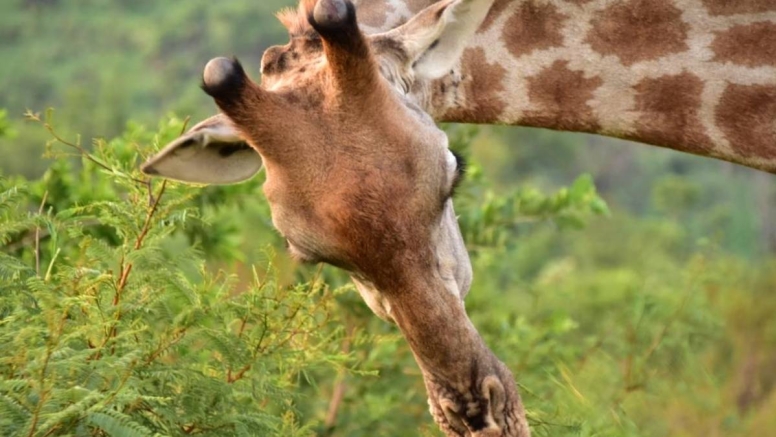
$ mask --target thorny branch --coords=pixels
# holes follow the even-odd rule
[[[143,242],[151,228],[151,222],[158,208],[161,199],[166,189],[167,181],[164,180],[159,191],[147,214],[142,228],[133,247],[134,250],[139,250],[142,246]],[[126,285],[133,267],[132,262],[125,265],[123,257],[120,266],[121,274],[116,285],[116,291],[114,295],[113,302],[114,307],[118,307],[120,303],[121,297]],[[115,338],[117,331],[117,324],[122,315],[119,308],[116,312],[116,317],[108,336],[104,339],[100,349],[112,338]]]
[[[299,305],[294,307],[287,316],[284,324],[278,332],[288,332],[288,335],[277,343],[274,347],[268,350],[263,345],[265,337],[269,330],[268,316],[264,312],[262,322],[263,328],[260,337],[253,350],[253,356],[266,353],[272,354],[300,334],[305,332],[301,327],[303,321],[300,321],[296,327],[292,326],[303,306]],[[252,368],[253,362],[248,362],[234,374],[232,368],[228,368],[226,378],[228,383],[233,383],[243,378],[248,371]],[[314,287],[317,283],[322,270],[322,265],[320,265],[310,283],[310,287]],[[320,300],[309,313],[314,315],[323,303]],[[262,287],[264,283],[259,283],[257,278],[257,284]],[[244,327],[241,326],[240,336]]]
[[[160,190],[155,197],[153,193],[152,180],[143,180],[127,175],[128,179],[147,188],[149,196],[149,207],[143,224],[133,246],[135,252],[140,249],[151,228],[152,221],[157,211],[166,188],[167,180],[162,181]],[[48,121],[41,118],[39,114],[28,111],[24,115],[30,120],[41,123],[53,138],[58,142],[77,151],[79,155],[103,169],[113,173],[114,169],[97,159],[77,142],[72,142],[62,138]],[[118,307],[120,303],[122,294],[125,289],[133,267],[133,263],[125,263],[125,258],[120,261],[120,275],[116,283],[113,302],[114,307]],[[117,309],[115,319],[108,334],[103,340],[97,351],[95,358],[99,358],[102,350],[109,340],[117,336],[117,324],[121,317],[121,310]],[[40,231],[36,228],[35,240],[36,268],[39,273],[39,251]],[[39,213],[43,210],[47,196],[44,196]],[[182,132],[184,132],[189,120],[188,116],[183,125]]]

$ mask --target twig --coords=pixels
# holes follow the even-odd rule
[[[146,216],[144,223],[133,247],[134,250],[139,250],[150,230],[152,220],[158,209],[159,204],[166,188],[166,180],[164,180],[161,187],[150,208]],[[124,258],[120,264],[121,273],[116,284],[116,291],[114,295],[112,303],[114,307],[118,307],[120,303],[122,294],[128,282],[129,277],[133,267],[133,263],[124,264]],[[121,318],[121,310],[117,308],[115,319],[108,334],[104,339],[95,356],[96,360],[100,357],[101,351],[110,339],[115,338],[117,334],[117,325]]]
[[[327,434],[331,434],[336,425],[338,413],[346,391],[345,372],[341,370],[338,376],[337,382],[333,390],[332,395],[324,422]],[[346,335],[343,341],[341,352],[347,355],[350,351],[353,333],[353,328],[349,323],[346,331]]]
[[[158,348],[149,355],[145,362],[146,366],[150,364],[160,356],[168,349],[177,343],[185,336],[187,330],[186,328],[182,328],[177,330],[172,334],[172,338],[169,343],[165,344],[160,340]]]
[[[337,416],[346,390],[345,376],[341,374],[334,388],[325,419],[324,425],[327,430],[332,430],[335,428]],[[330,435],[330,431],[326,433]]]
[[[139,250],[142,246],[144,240],[150,230],[151,221],[157,210],[161,199],[165,191],[167,181],[163,179],[162,185],[158,194],[155,198],[147,214],[142,228],[133,247],[134,250]],[[126,286],[129,276],[133,267],[133,264],[129,263],[123,269],[117,285],[117,291],[114,297],[113,305],[115,306],[119,304],[121,294]],[[117,313],[117,317],[120,317],[120,313]]]
[[[668,332],[673,325],[685,309],[690,300],[693,296],[693,291],[691,287],[690,289],[685,295],[680,303],[679,307],[672,313],[669,319],[656,337],[655,336],[643,358],[644,362],[648,361],[662,343]]]
[[[50,278],[53,268],[55,262],[61,252],[61,248],[57,248],[57,249],[52,257],[52,258],[47,269],[46,274],[44,277],[44,281],[48,282]]]
[[[35,236],[35,257],[36,275],[40,277],[40,227],[36,225]],[[38,212],[38,216],[42,215],[43,209],[45,205],[49,191],[45,191]]]
[[[143,228],[136,241],[135,250],[137,250],[142,246],[143,241],[150,229],[150,223],[158,208],[161,198],[165,191],[167,183],[166,179],[162,181],[162,185],[159,192],[153,202],[150,210],[146,217],[146,219]]]
[[[184,119],[181,131],[179,135],[183,135],[185,132],[190,121],[191,117],[190,115]]]
[[[43,407],[44,403],[48,401],[48,397],[50,394],[50,390],[45,389],[46,379],[51,357],[57,344],[52,344],[58,341],[62,334],[66,320],[67,320],[68,309],[66,308],[61,317],[57,329],[57,335],[48,342],[46,350],[46,353],[40,373],[39,384],[41,392],[33,414],[32,422],[27,436],[30,437],[34,436],[40,419],[40,413]]]
[[[47,437],[53,435],[62,428],[60,424],[56,424],[58,425],[55,425],[44,434],[43,437]]]
[[[6,246],[3,249],[9,252],[13,252],[31,244],[35,245],[36,240],[42,240],[49,237],[51,233],[45,230],[40,230],[36,228],[36,232],[29,231],[29,233],[25,234],[18,240],[13,243]],[[78,221],[79,226],[86,227],[96,226],[102,224],[98,219],[89,219],[87,220]]]
[[[81,156],[87,159],[96,165],[105,170],[112,172],[114,171],[112,168],[106,165],[95,158],[84,148],[80,144],[74,143],[64,139],[57,133],[49,122],[41,120],[40,116],[29,111],[25,115],[30,119],[42,123],[44,127],[55,140],[60,143],[76,150],[80,153]],[[142,180],[129,176],[129,178],[135,182],[143,185],[147,185],[149,181]]]

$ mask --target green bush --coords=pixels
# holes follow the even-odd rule
[[[334,296],[343,290],[332,290],[319,279],[291,286],[279,285],[271,269],[253,271],[249,283],[238,283],[236,276],[207,269],[201,246],[180,246],[172,237],[189,232],[191,223],[202,225],[196,189],[137,178],[138,153],[149,153],[130,138],[146,135],[134,128],[128,135],[108,143],[97,142],[94,155],[83,155],[82,169],[76,172],[65,158],[56,161],[41,181],[2,180],[0,202],[3,217],[0,238],[6,249],[0,253],[0,351],[0,435],[15,435],[310,435],[309,429],[300,424],[295,405],[297,382],[321,367],[345,368],[353,362],[334,345],[343,334]],[[179,121],[164,126],[156,141],[166,141],[182,128]]]

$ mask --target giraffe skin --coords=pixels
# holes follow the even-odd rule
[[[776,174],[776,0],[497,0],[477,33],[469,42],[459,65],[438,81],[416,82],[410,92],[421,106],[438,122],[516,125],[601,134],[728,161]],[[358,5],[362,26],[367,33],[378,32],[398,26],[433,0],[361,0]]]

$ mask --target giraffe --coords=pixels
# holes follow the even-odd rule
[[[395,323],[406,339],[421,370],[428,395],[431,414],[444,433],[451,436],[530,436],[524,408],[511,371],[489,350],[466,314],[463,301],[471,282],[471,266],[453,210],[452,193],[463,175],[464,162],[449,150],[447,138],[430,117],[402,91],[407,75],[434,77],[444,73],[457,60],[464,41],[475,32],[493,0],[446,0],[421,11],[403,26],[368,38],[358,27],[355,6],[348,0],[302,0],[298,9],[283,12],[280,17],[292,36],[289,45],[267,49],[263,57],[261,85],[251,80],[237,59],[215,58],[204,67],[202,89],[213,98],[222,113],[203,122],[141,166],[144,173],[193,182],[230,183],[247,178],[263,166],[267,174],[263,190],[270,206],[273,224],[287,240],[291,255],[303,262],[325,262],[348,271],[368,306],[380,317]],[[441,58],[428,57],[442,35],[456,35],[457,44],[452,44]]]
[[[468,40],[459,62],[442,78],[404,81],[412,86],[406,91],[421,108],[439,122],[518,125],[599,134],[720,159],[776,174],[776,0],[497,0],[474,36]],[[376,34],[398,27],[436,0],[357,0],[360,24],[366,34]]]
[[[248,178],[265,164],[268,178],[264,188],[278,229],[289,239],[290,250],[302,259],[326,261],[350,271],[362,296],[377,315],[395,322],[408,340],[424,376],[433,417],[448,435],[529,435],[523,408],[508,369],[489,352],[466,316],[460,301],[468,289],[471,273],[448,197],[441,213],[433,211],[433,164],[439,140],[433,139],[431,121],[519,124],[616,136],[740,163],[776,173],[773,124],[776,81],[773,46],[776,6],[770,1],[746,1],[732,5],[712,0],[632,0],[621,2],[598,0],[398,0],[358,2],[360,32],[355,24],[355,8],[344,0],[303,1],[298,11],[280,14],[292,37],[288,45],[269,48],[262,59],[262,87],[251,84],[240,65],[227,59],[212,60],[205,69],[204,87],[225,114],[208,119],[174,142],[144,165],[144,172],[192,182],[229,183]],[[447,154],[448,180],[456,180],[455,159]],[[355,193],[329,188],[342,182],[359,186]],[[425,196],[411,195],[407,184],[424,188]],[[290,121],[295,116],[310,121],[302,128]],[[276,132],[286,132],[300,144],[292,145]],[[368,154],[353,144],[372,141]],[[396,211],[396,196],[409,200]],[[329,180],[333,168],[344,175]],[[407,246],[426,256],[407,253]],[[403,141],[418,148],[398,147]],[[342,198],[362,199],[357,205]],[[447,292],[429,294],[430,288]]]

